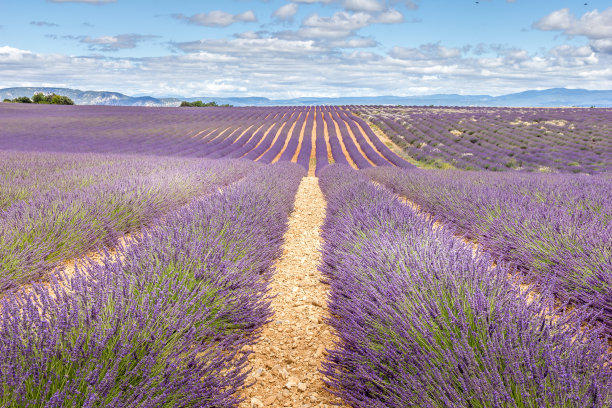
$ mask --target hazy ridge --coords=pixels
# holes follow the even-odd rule
[[[544,90],[532,90],[498,96],[480,95],[439,94],[420,96],[339,97],[335,98],[315,97],[306,97],[290,99],[270,99],[262,97],[216,97],[206,96],[175,98],[157,98],[149,96],[130,96],[115,92],[101,91],[84,91],[68,88],[38,87],[14,87],[0,89],[0,100],[22,96],[32,96],[35,92],[54,93],[68,96],[80,105],[98,105],[167,107],[178,106],[181,100],[192,101],[199,100],[206,101],[215,101],[220,104],[231,104],[235,106],[314,105],[426,105],[449,106],[522,106],[545,107],[563,106],[586,107],[612,107],[612,90],[594,90],[555,88]]]

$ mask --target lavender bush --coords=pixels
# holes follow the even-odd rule
[[[578,307],[572,310],[554,309],[554,301],[545,290],[540,297],[532,299],[508,278],[508,271],[500,266],[492,267],[489,257],[474,258],[470,247],[458,241],[445,230],[434,228],[432,221],[425,220],[382,188],[373,186],[359,173],[344,166],[332,165],[320,172],[320,184],[328,202],[328,211],[323,230],[324,246],[322,271],[331,285],[330,321],[341,337],[324,365],[329,384],[349,405],[357,407],[608,407],[612,402],[612,374],[606,359],[606,344],[600,338],[599,330],[580,330],[581,322],[594,318]],[[550,318],[551,309],[560,315],[555,319]]]
[[[41,277],[64,260],[80,256],[100,246],[113,246],[121,235],[151,223],[170,210],[186,203],[198,195],[205,194],[242,177],[258,165],[248,161],[229,161],[223,162],[167,159],[146,162],[143,158],[113,158],[112,170],[101,172],[99,167],[76,167],[77,176],[73,179],[80,183],[84,180],[99,179],[97,184],[65,191],[53,189],[33,195],[28,199],[16,203],[0,213],[0,290],[6,290]],[[35,187],[43,182],[39,180],[29,184],[29,188]],[[57,174],[51,174],[47,184],[52,184]],[[110,175],[115,176],[103,181],[100,176]],[[28,185],[32,180],[26,178],[22,185]]]
[[[60,274],[53,285],[35,285],[32,291],[2,298],[0,327],[0,380],[0,405],[4,407],[77,407],[231,407],[238,403],[236,392],[244,384],[247,355],[244,346],[253,342],[260,326],[271,316],[266,289],[273,260],[278,256],[287,220],[299,182],[305,171],[295,164],[280,164],[261,168],[242,182],[192,203],[167,219],[131,245],[120,250],[121,260],[106,259],[102,266],[91,265],[68,279]]]
[[[363,168],[378,165],[410,166],[391,151],[353,115],[337,107],[261,107],[193,109],[167,108],[79,106],[62,107],[50,106],[20,106],[4,103],[0,108],[0,150],[48,152],[101,153],[218,158],[244,158],[268,164],[275,160],[284,161],[295,161],[309,169],[312,150],[315,149],[319,171],[327,164],[327,142],[323,134],[327,126],[331,153],[337,163],[348,163],[341,145],[357,166]],[[318,116],[315,127],[314,116]],[[294,123],[293,131],[289,132]]]
[[[469,170],[484,169],[498,171],[517,170],[549,172],[554,171],[581,173],[595,173],[612,169],[612,109],[552,108],[495,108],[473,107],[424,107],[354,106],[349,109],[368,119],[377,126],[392,140],[423,166],[447,168],[452,167]]]
[[[402,171],[391,168],[367,170],[367,174],[374,180],[386,186],[396,193],[409,198],[423,209],[467,237],[475,240],[498,259],[526,272],[543,286],[552,284],[557,295],[580,304],[590,304],[603,314],[601,319],[612,335],[612,179],[608,173],[594,176],[578,175],[472,173],[445,171]]]

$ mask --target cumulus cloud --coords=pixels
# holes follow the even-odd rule
[[[575,15],[571,14],[568,8],[561,9],[553,12],[534,23],[532,27],[546,31],[560,31],[569,36],[585,36],[591,39],[603,39],[612,38],[612,7],[600,12],[596,9],[586,13],[578,20]]]
[[[256,22],[257,18],[252,10],[249,10],[242,13],[234,14],[219,10],[215,10],[208,13],[201,13],[190,16],[186,16],[181,14],[176,14],[172,17],[186,21],[193,24],[210,27],[226,27],[235,23],[242,22]]]
[[[159,37],[152,35],[130,34],[120,34],[122,35],[97,37],[81,36],[76,37],[70,36],[65,36],[64,38],[79,40],[82,44],[87,44],[89,49],[93,51],[112,52],[118,51],[124,49],[131,49],[136,48],[139,43]]]
[[[579,18],[574,15],[566,8],[555,11],[544,17],[533,24],[533,28],[546,31],[559,31],[568,37],[579,36],[587,37],[590,41],[590,47],[594,52],[612,54],[612,7],[600,12],[596,9],[586,13]]]
[[[312,14],[303,20],[299,29],[295,31],[286,31],[278,33],[278,37],[287,38],[312,39],[319,41],[348,39],[347,38],[357,36],[357,31],[373,24],[394,24],[404,22],[403,14],[393,9],[389,9],[378,13],[340,11],[335,13],[331,16],[322,16],[317,13]]]
[[[284,21],[291,20],[297,12],[298,10],[298,4],[294,3],[290,3],[282,6],[273,13],[273,16],[279,19]]]
[[[424,44],[417,48],[410,48],[395,46],[390,52],[391,57],[404,60],[421,61],[426,61],[435,62],[442,59],[456,59],[462,56],[462,50],[458,48],[448,48],[443,46],[438,43],[427,43],[429,44]]]
[[[40,27],[59,27],[59,25],[58,24],[44,21],[30,21],[30,23],[28,24]]]
[[[371,15],[366,13],[358,13],[336,12],[330,17],[321,16],[315,13],[304,20],[298,34],[301,37],[323,39],[335,39],[344,38],[354,34],[357,30],[368,26],[371,22]]]
[[[0,60],[5,62],[18,61],[23,61],[29,57],[35,55],[32,52],[8,46],[2,46],[0,49]]]
[[[612,89],[612,55],[596,53],[587,45],[577,47],[566,45],[532,53],[506,46],[452,47],[439,43],[430,43],[415,47],[397,47],[386,53],[378,49],[366,50],[376,45],[375,40],[363,37],[335,38],[324,40],[276,37],[274,33],[248,31],[229,39],[208,39],[171,44],[176,52],[168,56],[137,58],[103,55],[79,57],[57,54],[36,53],[7,46],[0,47],[0,87],[49,84],[90,89],[118,90],[127,94],[237,96],[255,95],[276,98],[304,96],[331,96],[398,95],[445,93],[477,94],[482,93],[499,94],[532,88],[562,87],[600,89]],[[110,89],[120,76],[120,89]],[[96,44],[112,42],[99,38]]]
[[[259,55],[263,57],[281,54],[304,54],[325,51],[316,45],[314,41],[310,41],[290,40],[278,38],[253,38],[243,37],[229,40],[221,39],[205,39],[198,41],[173,43],[173,47],[188,53],[205,52],[212,52],[224,55],[234,55],[238,54],[246,56]]]
[[[592,49],[598,52],[612,54],[612,38],[607,38],[609,39],[602,39],[594,40],[590,42]]]
[[[377,0],[344,0],[343,5],[346,10],[354,11],[358,11],[375,12],[383,10],[385,8],[384,4]]]
[[[349,40],[333,41],[328,43],[328,46],[332,48],[367,48],[376,47],[378,44],[378,42],[372,39],[366,38],[355,38]]]
[[[389,9],[379,14],[372,19],[372,22],[382,24],[398,24],[404,22],[404,17],[402,13],[394,9]]]

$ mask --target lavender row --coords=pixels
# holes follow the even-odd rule
[[[349,130],[344,120],[343,121],[338,112],[339,111],[332,111],[332,117],[339,127],[340,135],[345,146],[346,150],[349,155],[351,159],[359,169],[362,169],[372,167],[372,166],[365,156],[363,156],[353,141],[350,135]]]
[[[328,211],[323,230],[324,246],[322,271],[331,285],[330,306],[330,322],[339,335],[339,341],[323,366],[329,385],[352,407],[558,407],[608,407],[612,402],[612,374],[606,360],[606,344],[599,339],[600,331],[581,330],[581,324],[587,316],[583,310],[557,310],[560,314],[555,320],[549,317],[555,300],[544,292],[540,298],[532,299],[507,278],[508,271],[500,266],[491,267],[491,260],[485,256],[474,259],[471,248],[417,214],[384,189],[371,184],[360,173],[345,166],[332,165],[320,172],[320,184],[328,203]]]
[[[610,109],[577,109],[565,108],[547,109],[525,108],[475,108],[441,107],[437,108],[364,106],[351,108],[370,120],[422,165],[442,167],[448,166],[466,169],[553,171],[592,173],[609,170],[612,165],[612,123],[610,119]]]
[[[471,173],[448,171],[404,171],[391,168],[367,170],[369,176],[398,194],[409,198],[427,212],[454,228],[460,233],[476,241],[497,258],[527,272],[542,285],[553,284],[557,295],[581,304],[590,304],[602,312],[602,319],[612,334],[612,178],[607,174],[593,176],[579,175],[484,173]]]
[[[326,143],[325,132],[326,124],[324,120],[324,112],[319,109],[317,112],[316,121],[316,127],[315,131],[316,139],[316,152],[315,150],[316,163],[315,174],[318,174],[319,171],[329,164],[327,142]]]
[[[49,105],[26,108],[1,104],[0,111],[0,149],[5,150],[9,149],[27,151],[118,153],[202,157],[211,153],[209,143],[217,144],[230,136],[229,128],[245,130],[252,125],[260,125],[274,117],[302,110],[294,107],[278,108],[212,108],[208,109],[168,108],[103,107],[95,106],[73,106],[68,109],[56,109]]]
[[[270,149],[273,143],[279,134],[282,128],[286,126],[290,126],[297,118],[298,114],[292,113],[289,117],[285,118],[281,118],[271,129],[266,137],[261,140],[260,144],[246,155],[243,157],[246,159],[256,160]],[[280,152],[280,148],[275,155],[273,151],[274,157]],[[277,144],[277,148],[283,145]]]
[[[315,109],[311,107],[308,111],[308,115],[306,119],[300,150],[297,157],[297,163],[301,165],[306,169],[308,169],[310,165],[310,159],[312,151],[312,137],[313,133]]]
[[[301,132],[305,125],[307,113],[308,112],[302,111],[296,124],[291,134],[286,136],[290,138],[286,146],[279,159],[279,161],[291,161],[299,148]]]
[[[329,138],[329,142],[332,155],[335,163],[340,164],[344,164],[349,165],[349,162],[342,149],[342,145],[340,143],[339,137],[337,133],[335,123],[331,114],[331,112],[325,112],[324,115],[326,125],[328,130]]]
[[[271,317],[267,287],[273,261],[278,256],[297,187],[305,171],[295,164],[281,164],[261,168],[242,182],[190,204],[120,251],[120,260],[106,259],[103,265],[91,265],[71,278],[53,286],[35,285],[32,292],[3,298],[0,325],[0,380],[0,405],[4,407],[98,407],[234,407],[238,402],[237,392],[245,383],[248,352],[244,347],[253,343],[260,327]]]
[[[3,291],[40,278],[67,259],[78,257],[101,246],[111,247],[116,244],[120,236],[150,224],[169,211],[185,204],[195,197],[237,180],[252,171],[258,164],[248,161],[229,161],[221,162],[197,160],[156,159],[154,164],[142,166],[144,159],[123,157],[124,161],[114,163],[113,174],[125,174],[125,177],[69,191],[52,190],[35,195],[29,199],[16,203],[0,214],[0,290]],[[98,177],[98,167],[81,168],[83,176]]]
[[[217,158],[243,158],[270,163],[275,160],[284,161],[295,160],[306,168],[310,167],[313,147],[317,158],[317,171],[328,165],[326,127],[329,135],[329,149],[335,162],[348,163],[345,151],[358,168],[365,168],[374,165],[397,165],[407,167],[405,162],[390,151],[363,122],[358,124],[359,119],[336,107],[290,107],[193,109],[72,106],[59,109],[55,106],[21,106],[2,104],[0,108],[0,150],[52,152],[134,154],[145,155]]]
[[[376,166],[387,166],[391,164],[382,156],[368,143],[361,130],[355,121],[353,121],[351,117],[344,112],[340,110],[339,117],[344,120],[348,127],[354,136],[357,143],[367,158]]]
[[[273,145],[269,148],[267,152],[258,159],[259,162],[266,164],[270,164],[282,152],[284,147],[288,143],[289,133],[293,126],[298,122],[299,118],[303,113],[301,112],[297,112],[292,115],[289,121],[287,121],[279,132],[277,137]]]
[[[354,122],[353,126],[358,126],[357,131],[361,128],[369,140],[376,148],[384,158],[397,167],[406,168],[414,168],[415,166],[400,157],[392,151],[383,143],[364,120],[359,117],[349,113],[347,116]]]
[[[68,153],[51,153],[0,151],[0,215],[12,205],[24,200],[35,198],[43,193],[59,194],[105,183],[147,175],[162,174],[167,171],[174,172],[187,165],[185,160],[168,158],[162,160],[145,156],[97,154],[93,153],[74,154]],[[195,160],[189,158],[188,163],[195,164]]]

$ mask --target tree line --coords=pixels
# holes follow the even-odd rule
[[[5,98],[2,102],[9,103],[26,103],[45,104],[68,105],[73,105],[75,104],[73,100],[67,96],[62,95],[58,95],[54,93],[46,95],[41,92],[35,93],[31,99],[26,96],[19,97],[12,99]]]
[[[180,107],[232,107],[233,105],[228,104],[224,104],[220,105],[216,103],[218,102],[213,101],[205,103],[204,103],[200,100],[192,102],[184,101],[181,102]]]

